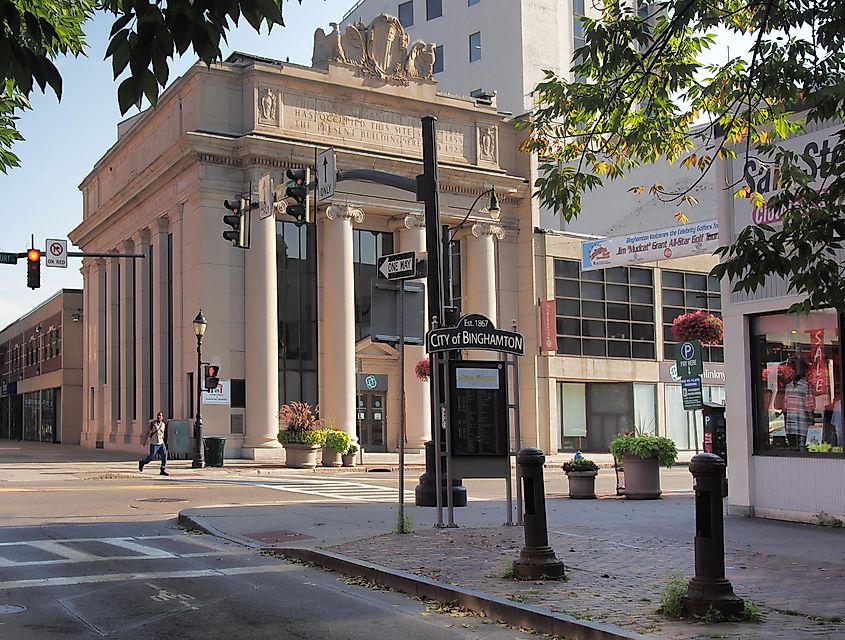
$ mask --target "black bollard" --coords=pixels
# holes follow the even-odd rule
[[[556,557],[548,542],[548,537],[543,472],[545,457],[541,450],[534,448],[522,448],[517,455],[517,464],[524,491],[524,527],[525,545],[521,551],[519,559],[513,562],[514,574],[521,579],[562,578],[565,573],[564,563]]]
[[[723,499],[723,489],[726,472],[725,462],[717,455],[710,453],[700,453],[692,458],[689,467],[694,479],[696,522],[695,551],[695,576],[689,583],[687,591],[682,600],[685,611],[692,615],[705,616],[711,608],[717,609],[725,618],[735,617],[743,611],[744,602],[734,594],[731,582],[725,578]]]
[[[419,478],[419,483],[415,488],[415,506],[436,507],[436,487],[435,482],[436,476],[435,467],[434,444],[431,440],[425,443],[425,460],[426,470]],[[452,478],[452,495],[454,508],[467,506],[467,492],[466,487],[462,486],[462,478]],[[446,509],[448,498],[446,487],[445,460],[443,460],[441,466],[442,489],[441,496],[442,500],[441,506]]]

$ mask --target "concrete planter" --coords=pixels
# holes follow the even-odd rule
[[[331,447],[322,447],[322,467],[340,467],[342,463],[341,454]]]
[[[627,499],[643,500],[648,499],[659,499],[661,495],[659,470],[659,466],[656,458],[645,459],[635,456],[623,455],[624,480],[625,484],[624,494]]]
[[[349,454],[344,454],[341,456],[342,460],[342,467],[353,467],[357,466],[357,453],[351,453]]]
[[[572,471],[566,473],[569,485],[569,499],[596,499],[595,488],[595,480],[597,475],[597,471]]]
[[[294,443],[288,443],[283,445],[286,453],[285,466],[289,468],[301,468],[312,469],[316,467],[317,461],[317,452],[322,448],[318,445],[313,445]]]

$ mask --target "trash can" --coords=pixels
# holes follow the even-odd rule
[[[207,467],[224,467],[224,453],[226,438],[222,437],[203,437],[205,463]]]

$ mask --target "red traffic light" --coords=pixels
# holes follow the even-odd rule
[[[27,254],[27,260],[30,262],[39,262],[41,254],[40,250],[33,248],[32,249],[28,249]]]

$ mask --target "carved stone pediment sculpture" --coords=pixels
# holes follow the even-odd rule
[[[337,23],[330,23],[333,29],[328,35],[320,27],[315,32],[312,65],[317,68],[327,68],[330,61],[355,66],[364,75],[377,78],[387,83],[407,86],[412,79],[432,80],[436,46],[432,43],[416,42],[408,50],[409,36],[397,18],[383,14],[373,19],[367,27],[361,22],[348,26],[342,35]]]

